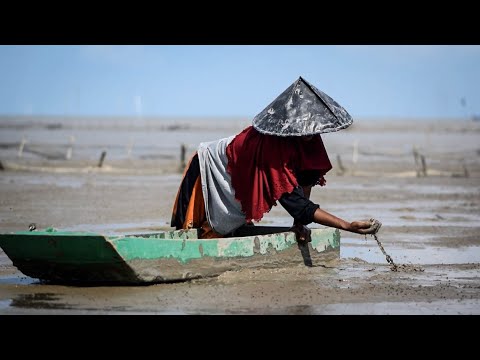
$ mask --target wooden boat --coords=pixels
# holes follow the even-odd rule
[[[104,235],[97,233],[61,231],[51,228],[40,231],[31,231],[0,234],[0,246],[18,269],[25,275],[42,280],[65,283],[84,283],[133,284],[167,282],[219,275],[223,272],[255,267],[269,268],[304,264],[308,266],[320,265],[339,257],[340,245],[340,232],[334,228],[312,229],[312,241],[308,243],[297,243],[294,233],[285,228],[260,226],[246,226],[237,230],[233,237],[212,239],[198,239],[198,229],[126,235]]]

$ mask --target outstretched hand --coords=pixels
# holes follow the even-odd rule
[[[372,219],[364,221],[354,221],[350,223],[350,227],[349,231],[360,234],[372,234],[372,235],[377,233],[382,225],[380,221],[377,220],[372,218]]]

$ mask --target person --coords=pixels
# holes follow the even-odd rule
[[[238,134],[214,141],[201,143],[185,168],[172,211],[171,226],[180,229],[200,228],[200,238],[217,238],[226,237],[242,226],[256,223],[279,202],[293,218],[291,230],[295,232],[299,241],[311,241],[309,224],[315,223],[359,234],[375,234],[382,224],[374,219],[349,222],[328,212],[309,199],[313,186],[326,186],[325,175],[332,167],[320,134],[345,129],[354,122],[347,111],[331,98],[300,77],[253,119],[252,124]]]

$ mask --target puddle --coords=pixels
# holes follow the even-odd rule
[[[431,246],[419,248],[400,248],[395,246],[391,246],[387,243],[382,242],[386,251],[392,258],[396,264],[421,264],[425,265],[430,264],[455,264],[480,263],[480,246],[470,246],[453,248],[451,247],[435,247]],[[340,253],[340,258],[358,258],[373,264],[387,264],[385,257],[373,239],[369,241],[371,244],[353,245],[360,242],[354,239],[342,238],[341,242]]]
[[[11,299],[8,299],[4,300],[0,300],[0,310],[1,310],[5,309],[9,307],[12,301]]]
[[[63,308],[38,308],[30,309],[32,308],[11,307],[11,306],[3,310],[3,314],[33,315],[37,314],[38,315],[89,315],[178,315],[203,314],[199,311],[166,310],[151,311],[153,310],[121,310],[101,309],[103,310],[95,309],[85,309]],[[213,312],[209,311],[204,314],[210,314]],[[221,314],[219,311],[215,313]]]
[[[10,275],[0,276],[0,284],[5,284],[24,285],[28,285],[38,283],[40,283],[38,279],[36,279],[26,276],[22,274],[17,274],[19,275]]]
[[[32,309],[39,309],[37,308],[46,309],[68,309],[69,307],[65,304],[54,302],[60,299],[60,297],[58,294],[48,293],[38,293],[34,294],[22,294],[17,296],[11,300],[10,307],[18,307]]]

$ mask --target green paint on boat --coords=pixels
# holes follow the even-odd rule
[[[113,262],[122,260],[119,255],[112,246],[110,242],[105,241],[105,237],[101,235],[92,233],[82,233],[78,232],[74,233],[62,232],[55,233],[39,232],[22,232],[13,234],[4,234],[0,235],[0,245],[7,255],[12,259],[22,259],[30,261],[50,261],[60,263],[71,263],[76,264]]]
[[[333,231],[333,234],[327,232],[319,233],[314,236],[312,236],[312,240],[311,245],[315,250],[319,251],[326,250],[329,248],[340,248],[340,231],[337,229]]]
[[[185,239],[172,239],[133,237],[125,237],[118,239],[110,240],[115,248],[125,261],[140,259],[165,259],[172,258],[184,263],[188,262],[189,260],[201,258],[203,256],[208,256],[213,257],[218,256],[218,239],[205,240],[197,239],[194,241],[188,241]]]
[[[312,260],[319,261],[324,257],[329,259],[339,257],[340,239],[340,231],[330,228],[312,230],[312,242],[307,245],[298,246],[294,233],[285,228],[280,228],[255,226],[245,229],[241,233],[251,235],[212,239],[198,239],[198,229],[168,231],[155,233],[120,235],[105,235],[88,232],[76,232],[60,231],[50,228],[43,231],[19,232],[0,235],[0,245],[16,267],[26,275],[46,280],[121,283],[135,283],[173,281],[205,276],[212,276],[228,270],[234,270],[242,267],[273,266],[303,263],[311,266]]]

